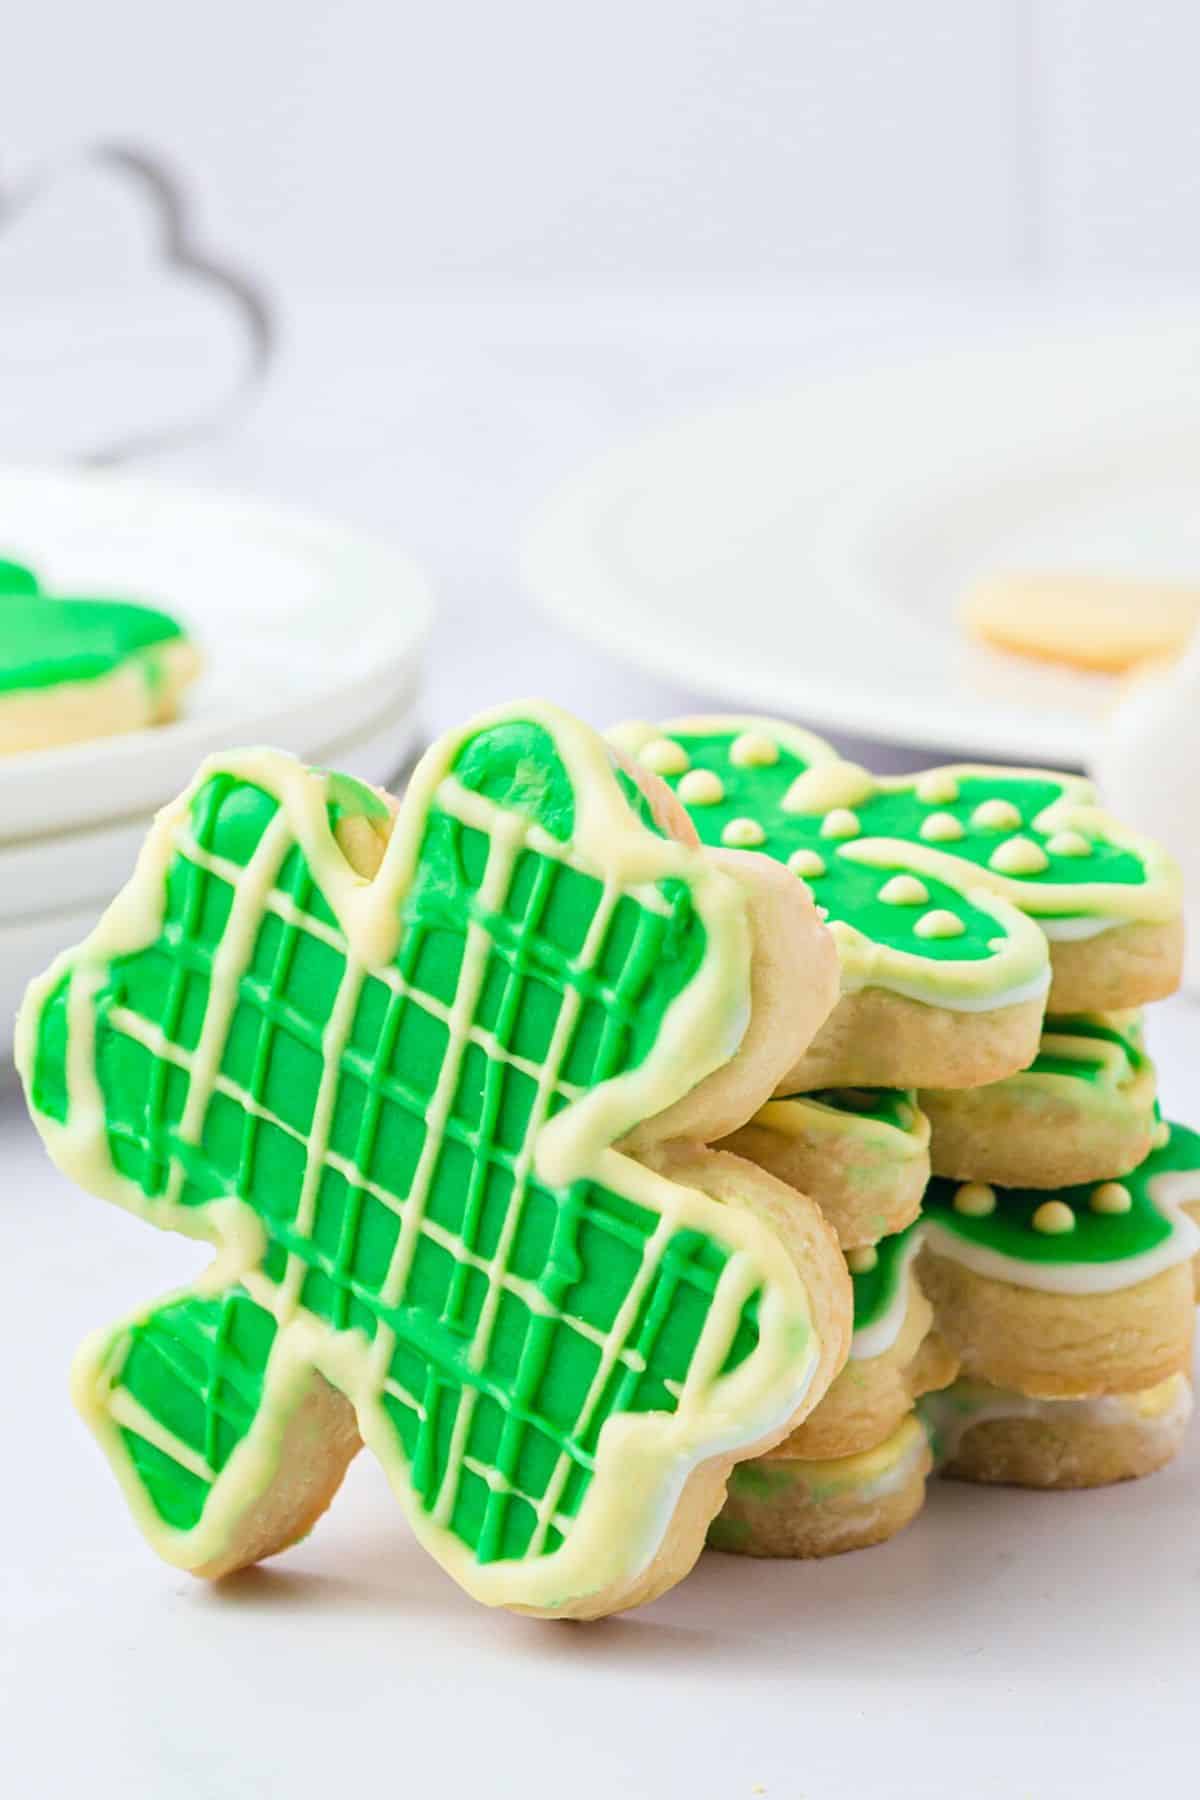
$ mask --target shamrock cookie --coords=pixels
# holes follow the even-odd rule
[[[1191,1348],[1194,1296],[1191,1260],[1200,1246],[1200,1231],[1186,1209],[1200,1206],[1200,1136],[1176,1124],[1139,1167],[1121,1178],[1057,1190],[1007,1189],[977,1182],[957,1183],[935,1178],[925,1195],[920,1279],[932,1302],[939,1330],[960,1358],[964,1375],[1038,1398],[1091,1397],[1149,1389],[1185,1368]]]
[[[842,960],[844,998],[823,1031],[786,1079],[790,1091],[847,1085],[958,1088],[999,1080],[1033,1060],[1048,988],[1055,1012],[1122,1009],[1162,997],[1177,986],[1182,950],[1179,879],[1174,866],[1156,847],[1130,836],[1095,806],[1091,785],[1075,776],[988,767],[947,767],[912,776],[881,778],[842,760],[819,737],[769,719],[718,717],[619,727],[613,739],[670,782],[691,813],[703,842],[760,848],[807,882],[828,914]]]
[[[920,1507],[928,1465],[907,1425],[917,1398],[952,1382],[958,1363],[933,1328],[933,1312],[920,1287],[913,1265],[920,1247],[920,1226],[913,1226],[867,1250],[852,1251],[848,1257],[854,1285],[854,1331],[849,1360],[823,1400],[804,1423],[763,1458],[735,1472],[725,1510],[709,1531],[714,1546],[759,1555],[825,1555],[879,1542],[910,1521]],[[878,1478],[903,1467],[905,1477],[889,1488],[889,1504],[881,1507]]]
[[[160,1226],[213,1242],[218,1257],[198,1283],[97,1334],[78,1355],[73,1391],[153,1546],[177,1565],[214,1577],[273,1553],[305,1534],[330,1500],[361,1441],[378,1456],[421,1542],[479,1600],[547,1615],[596,1616],[653,1597],[692,1565],[733,1463],[781,1439],[816,1405],[845,1359],[852,1289],[837,1245],[814,1204],[738,1158],[697,1147],[753,1113],[837,997],[836,954],[804,891],[758,857],[714,859],[665,833],[654,782],[643,792],[593,733],[548,705],[521,705],[478,720],[431,747],[397,812],[363,786],[263,750],[210,759],[185,797],[159,816],[130,883],[91,936],[31,987],[19,1023],[19,1062],[35,1119],[58,1165],[91,1190]]]
[[[916,1218],[930,1173],[930,1126],[913,1093],[886,1089],[843,1088],[777,1097],[763,1106],[749,1123],[727,1139],[724,1147],[748,1158],[817,1200],[844,1249],[875,1244],[880,1238],[897,1232]]]
[[[708,1542],[712,1549],[761,1557],[817,1558],[859,1549],[893,1538],[920,1512],[933,1462],[925,1427],[913,1413],[884,1442],[856,1455],[825,1462],[794,1458],[781,1450],[733,1469],[724,1509],[710,1527]]]
[[[1142,1047],[1138,1016],[1092,1014],[1047,1018],[1036,1058],[1027,1069],[996,1083],[972,1090],[922,1090],[919,1101],[932,1126],[932,1164],[937,1175],[1015,1187],[1057,1188],[1124,1174],[1141,1163],[1151,1150],[1157,1130],[1155,1070]]]
[[[929,1432],[940,1474],[978,1482],[1010,1484],[1034,1488],[1087,1488],[1147,1475],[1166,1465],[1181,1447],[1193,1409],[1192,1384],[1181,1371],[1143,1391],[1077,1399],[1038,1399],[966,1379],[921,1401],[919,1411]]]
[[[200,657],[176,620],[155,609],[125,601],[58,597],[43,593],[33,572],[19,564],[0,561],[0,754],[39,749],[139,729],[173,718],[183,691],[199,672]]]

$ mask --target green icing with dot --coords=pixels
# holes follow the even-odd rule
[[[784,863],[798,849],[814,850],[823,859],[828,873],[810,880],[814,894],[831,918],[849,924],[875,942],[937,961],[987,959],[994,941],[1004,935],[1004,927],[992,914],[975,907],[947,882],[920,873],[930,898],[921,908],[893,906],[879,899],[879,891],[893,875],[909,868],[901,849],[894,861],[882,866],[856,863],[844,854],[844,843],[820,835],[824,814],[808,816],[784,812],[782,802],[793,782],[810,765],[784,744],[776,764],[742,768],[730,762],[729,747],[738,732],[724,731],[702,735],[670,733],[687,751],[691,770],[710,770],[719,776],[725,797],[715,804],[693,805],[688,810],[703,843],[719,846],[726,826],[734,819],[752,817],[767,834],[759,850]],[[922,914],[935,908],[953,912],[965,926],[962,934],[947,938],[920,938],[913,929]],[[883,835],[874,812],[876,797],[853,809],[863,825],[860,836]],[[663,777],[677,789],[681,775]],[[916,807],[922,817],[935,808]]]
[[[0,693],[49,688],[61,683],[94,680],[110,674],[131,659],[182,637],[180,624],[161,610],[122,600],[60,597],[43,593],[33,572],[16,563],[0,563]],[[147,663],[148,678],[156,679],[154,667]]]
[[[996,1207],[986,1218],[957,1213],[952,1202],[961,1183],[935,1176],[926,1191],[923,1216],[967,1242],[1022,1262],[1063,1265],[1090,1265],[1121,1261],[1156,1249],[1172,1236],[1176,1225],[1152,1199],[1149,1187],[1156,1177],[1173,1172],[1200,1171],[1200,1136],[1185,1126],[1172,1123],[1168,1143],[1154,1150],[1134,1171],[1119,1178],[1133,1200],[1128,1213],[1093,1212],[1088,1202],[1100,1183],[1091,1182],[1055,1191],[995,1187]],[[1052,1199],[1068,1204],[1076,1220],[1073,1230],[1059,1234],[1038,1231],[1031,1222],[1037,1209]]]
[[[874,1325],[898,1303],[902,1296],[902,1285],[907,1261],[913,1253],[922,1222],[918,1219],[900,1231],[881,1238],[875,1245],[876,1261],[873,1267],[860,1273],[851,1270],[854,1303],[853,1320],[856,1332]]]
[[[140,1486],[163,1522],[185,1531],[202,1519],[213,1483],[253,1424],[290,1306],[377,1349],[385,1379],[381,1397],[420,1507],[439,1516],[480,1564],[550,1554],[565,1540],[590,1488],[602,1425],[616,1414],[674,1413],[732,1252],[717,1236],[680,1226],[663,1238],[657,1212],[596,1179],[557,1188],[535,1175],[526,1149],[539,1123],[582,1094],[638,1068],[654,1047],[668,1009],[699,972],[707,941],[689,886],[679,878],[615,895],[569,858],[575,803],[570,777],[547,730],[518,719],[470,737],[453,766],[458,783],[565,845],[559,857],[458,816],[446,782],[428,808],[393,965],[350,969],[340,925],[296,841],[275,853],[280,801],[235,773],[214,773],[196,793],[165,873],[161,930],[145,947],[116,957],[90,1002],[110,1164],[155,1206],[166,1200],[196,1212],[235,1198],[261,1227],[260,1288],[197,1294],[151,1309],[122,1338],[109,1378],[178,1448],[122,1426],[124,1447]],[[214,1003],[213,973],[247,869],[280,855],[221,1034],[217,1076],[200,1098],[199,1125],[185,1131],[198,1046]],[[69,970],[42,1004],[29,1098],[54,1121],[68,1115]],[[724,1375],[740,1368],[759,1346],[758,1288],[738,1311],[718,1362]],[[379,798],[359,783],[328,776],[328,818],[379,812]],[[467,959],[468,928],[486,934],[486,957]],[[423,1197],[415,1235],[404,1228],[417,1184]]]
[[[663,733],[686,752],[687,769],[663,776],[674,788],[700,770],[718,778],[720,799],[692,799],[688,808],[703,843],[721,845],[732,822],[753,819],[765,834],[760,850],[785,864],[800,851],[800,870],[831,922],[857,933],[865,958],[844,938],[843,955],[866,981],[912,984],[923,964],[935,993],[948,995],[960,985],[976,994],[1036,983],[1037,971],[1028,942],[1019,943],[1009,922],[972,898],[972,891],[996,894],[1034,919],[1089,917],[1169,917],[1173,873],[1162,858],[1152,863],[1117,840],[1077,779],[1037,772],[948,769],[923,777],[876,778],[843,764],[819,742],[763,721],[699,722],[665,727]],[[788,811],[785,802],[794,782],[811,769],[831,777],[830,794],[837,793],[839,769],[847,776],[844,795],[813,811]],[[1045,867],[1030,874],[990,863],[1014,835],[1026,840]],[[748,731],[767,739],[774,759],[734,762],[730,747]],[[925,890],[925,898],[881,897],[894,875],[913,874]],[[1086,840],[1088,854],[1072,856],[1050,846],[1065,826]],[[1014,809],[998,828],[975,816],[987,801]],[[932,816],[943,814],[960,835],[921,837]],[[849,809],[854,817],[825,832],[828,813]],[[938,914],[950,914],[960,928],[940,935]],[[615,741],[636,744],[639,728],[621,728]],[[807,872],[818,857],[824,873]],[[906,958],[902,965],[888,961],[890,953]]]

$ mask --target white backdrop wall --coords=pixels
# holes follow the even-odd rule
[[[210,232],[285,285],[397,289],[461,279],[756,281],[782,276],[1023,277],[1200,271],[1200,111],[1193,97],[1200,56],[1200,7],[1187,0],[781,0],[205,0],[38,0],[9,37],[0,156],[13,163],[97,135],[151,141],[192,175]]]

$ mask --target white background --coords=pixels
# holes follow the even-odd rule
[[[162,473],[228,484],[326,509],[391,536],[425,562],[442,601],[425,711],[432,726],[519,691],[546,690],[592,719],[681,709],[694,697],[639,679],[550,631],[525,605],[515,576],[515,538],[528,510],[577,462],[650,424],[795,374],[1027,327],[1088,289],[1198,275],[1200,12],[1190,4],[990,0],[610,0],[610,4],[219,0],[193,9],[144,0],[41,0],[6,49],[0,176],[96,135],[153,141],[189,172],[207,237],[270,280],[286,327],[268,394],[236,428],[157,460]],[[592,1628],[550,1626],[479,1612],[414,1547],[366,1457],[320,1532],[282,1562],[212,1592],[159,1565],[137,1540],[111,1479],[65,1401],[65,1366],[80,1335],[190,1275],[196,1251],[103,1208],[51,1172],[12,1095],[0,1101],[0,1202],[8,1220],[0,1548],[0,1790],[17,1800],[143,1794],[154,1800],[324,1799],[343,1790],[582,1800],[893,1800],[1066,1800],[1194,1784],[1200,1445],[1155,1480],[1093,1496],[1039,1496],[937,1486],[919,1524],[889,1547],[817,1566],[755,1566],[717,1556],[653,1609]],[[65,454],[195,410],[236,376],[235,344],[218,306],[154,270],[145,224],[109,183],[73,174],[0,241],[0,455]],[[1151,1023],[1169,1104],[1195,1121],[1196,1011],[1176,1000]]]
[[[1195,102],[1200,10],[1183,0],[711,0],[504,0],[209,0],[200,8],[143,0],[38,0],[6,43],[0,163],[98,135],[153,140],[197,173],[206,222],[279,284],[402,292],[443,279],[718,280],[838,275],[1049,278],[1200,271],[1196,209],[1200,114]]]

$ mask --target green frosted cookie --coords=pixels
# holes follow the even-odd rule
[[[64,597],[44,593],[32,569],[10,561],[0,561],[0,754],[49,746],[139,728],[172,717],[183,689],[198,671],[199,657],[176,619],[157,609],[123,600]]]
[[[982,766],[946,767],[911,776],[878,777],[839,758],[828,744],[799,728],[765,719],[716,717],[618,727],[613,740],[672,785],[706,844],[762,851],[808,882],[827,913],[842,959],[844,1000],[792,1078],[797,1089],[838,1084],[965,1087],[1002,1078],[1032,1060],[1053,964],[1052,1005],[1057,1012],[1134,1007],[1173,990],[1182,957],[1178,871],[1159,849],[1129,834],[1096,806],[1090,784],[1072,775]]]
[[[149,1539],[171,1561],[209,1575],[240,1566],[301,1536],[331,1497],[361,1437],[379,1458],[420,1539],[468,1590],[487,1603],[584,1616],[645,1598],[685,1572],[703,1533],[702,1499],[675,1514],[694,1474],[717,1505],[711,1470],[784,1427],[810,1395],[827,1322],[792,1251],[758,1216],[753,1170],[711,1153],[638,1162],[611,1146],[735,1061],[748,1022],[751,948],[743,890],[699,852],[663,836],[639,790],[592,732],[547,706],[505,710],[438,741],[422,761],[396,818],[372,791],[265,750],[216,757],[157,822],[131,882],[90,938],[32,986],[19,1021],[19,1060],[33,1115],[57,1163],[86,1187],[157,1225],[214,1243],[218,1258],[197,1284],[99,1333],[79,1354],[73,1389]]]

